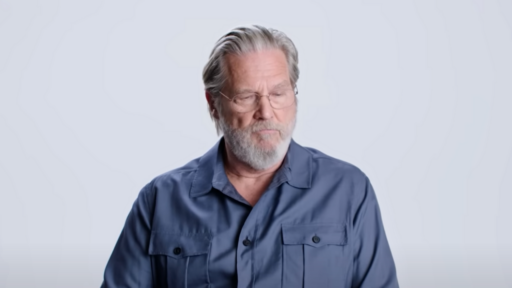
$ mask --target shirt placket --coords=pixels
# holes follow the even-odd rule
[[[237,249],[237,268],[238,288],[244,288],[253,287],[254,265],[254,255],[256,228],[256,215],[257,211],[253,208],[246,220],[243,226],[238,238]]]
[[[238,288],[254,288],[254,277],[257,272],[258,267],[255,267],[255,263],[258,244],[258,227],[260,213],[262,213],[270,203],[266,203],[272,198],[272,193],[275,193],[275,188],[285,182],[287,178],[283,175],[278,175],[274,181],[269,185],[268,189],[260,198],[249,214],[243,226],[238,238],[237,251],[237,266]]]

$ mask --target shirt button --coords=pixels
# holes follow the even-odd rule
[[[174,248],[173,252],[176,256],[177,255],[181,254],[182,250],[181,248],[177,247],[175,248]]]
[[[313,235],[312,241],[315,243],[319,243],[320,241],[320,237],[319,237],[315,235],[314,237]]]
[[[246,240],[243,240],[242,244],[245,246],[249,246],[251,243],[252,242],[248,239],[244,239]]]

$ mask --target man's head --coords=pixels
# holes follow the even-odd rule
[[[262,170],[271,166],[284,157],[290,142],[295,123],[297,107],[295,88],[299,75],[297,50],[291,40],[283,32],[258,26],[237,28],[220,38],[216,44],[203,71],[203,76],[210,115],[215,122],[218,134],[223,133],[227,145],[237,158],[257,170]]]

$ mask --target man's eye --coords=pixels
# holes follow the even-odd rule
[[[254,99],[257,96],[254,94],[241,94],[243,95],[238,95],[237,98],[242,101],[246,101]]]
[[[270,94],[271,97],[275,97],[276,98],[284,96],[286,96],[287,93],[284,91],[276,91],[278,92],[274,92]]]

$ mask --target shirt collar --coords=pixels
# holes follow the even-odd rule
[[[224,143],[224,138],[221,138],[210,150],[199,159],[198,167],[193,180],[190,192],[190,197],[197,197],[209,193],[212,187],[221,190],[226,187],[229,181],[224,170],[222,151]],[[298,144],[292,139],[283,163],[276,174],[281,174],[285,176],[287,182],[292,186],[299,188],[311,188],[311,181],[312,157],[309,151]]]
[[[310,188],[312,179],[312,156],[310,152],[306,149],[297,143],[292,139],[283,164],[283,167],[286,167],[289,172],[289,176],[287,182],[291,185],[297,188]]]

